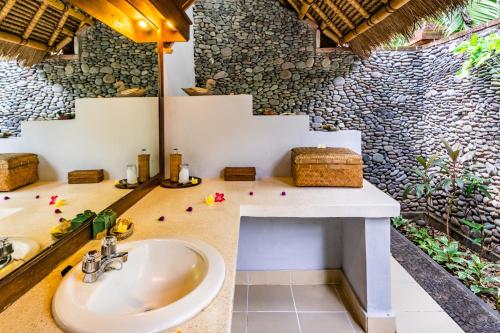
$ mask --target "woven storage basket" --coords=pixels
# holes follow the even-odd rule
[[[0,154],[0,191],[11,191],[18,188],[38,181],[38,157],[36,154],[24,153],[12,153],[10,154]]]
[[[296,186],[314,186],[337,187],[362,187],[363,183],[363,165],[361,156],[349,149],[343,148],[323,148],[301,147],[292,149],[292,175]]]

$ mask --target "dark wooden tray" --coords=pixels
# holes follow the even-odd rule
[[[187,184],[181,184],[177,182],[173,182],[169,180],[171,179],[164,179],[160,184],[160,186],[167,188],[187,188],[197,186],[201,184],[202,183],[202,179],[198,177],[190,177],[190,180],[194,178],[198,180],[198,183],[196,184],[189,183]]]
[[[123,179],[119,181],[120,183],[115,185],[116,188],[123,189],[133,189],[137,188],[140,184],[139,183],[133,184],[128,184],[126,180],[127,179]]]

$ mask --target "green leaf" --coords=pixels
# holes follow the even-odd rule
[[[481,290],[480,286],[476,285],[471,285],[470,288],[473,293],[477,294],[481,292]]]
[[[426,159],[422,156],[417,156],[416,159],[423,168],[425,169],[427,168],[427,164]]]

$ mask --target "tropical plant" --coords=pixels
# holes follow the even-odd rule
[[[467,226],[468,226],[471,231],[472,235],[477,234],[480,236],[473,238],[473,243],[474,243],[480,246],[480,252],[479,257],[481,258],[483,257],[484,247],[484,234],[485,230],[489,230],[494,228],[496,226],[495,225],[488,223],[480,224],[482,223],[477,223],[470,221],[466,219],[461,219],[460,222],[461,223]]]
[[[493,284],[500,284],[500,277],[492,276],[488,276],[487,270],[495,266],[495,264],[490,264],[483,261],[476,255],[472,255],[470,260],[465,260],[465,265],[456,267],[458,270],[458,278],[468,283],[471,290],[475,293],[487,293],[497,297],[498,289],[491,286]]]
[[[453,53],[457,55],[464,54],[466,55],[466,59],[457,73],[457,77],[469,77],[471,69],[476,69],[484,65],[488,67],[493,75],[497,75],[500,74],[500,34],[496,33],[493,33],[485,37],[478,37],[478,34],[473,34],[469,40],[461,43],[455,48],[453,49]]]
[[[433,259],[439,263],[444,264],[450,269],[456,269],[457,265],[461,265],[466,262],[465,258],[465,252],[460,251],[458,242],[454,241],[450,241],[447,237],[443,236],[438,238],[439,244],[441,246],[438,246],[433,249],[435,252],[432,256]]]
[[[445,147],[448,159],[445,163],[440,163],[440,167],[442,176],[442,180],[439,184],[439,187],[444,190],[447,196],[447,201],[446,208],[447,206],[446,223],[446,235],[450,237],[450,226],[449,226],[456,198],[460,189],[464,187],[464,181],[462,177],[462,165],[473,157],[474,153],[470,152],[465,154],[463,152],[462,146],[458,143],[452,146],[446,140],[442,139],[442,142]]]
[[[463,188],[463,192],[467,197],[471,197],[474,193],[478,193],[486,197],[491,198],[492,196],[489,191],[488,184],[489,182],[485,179],[473,173],[467,172],[463,177],[464,186]]]
[[[435,167],[441,162],[435,154],[426,159],[422,156],[417,156],[416,159],[419,164],[418,168],[415,168],[414,171],[418,178],[418,182],[413,184],[409,184],[405,189],[403,194],[403,198],[407,198],[410,193],[414,193],[417,197],[419,199],[423,198],[425,201],[425,214],[424,218],[428,220],[429,212],[429,208],[432,203],[432,197],[437,189],[435,185],[435,181],[436,171]],[[434,236],[433,228],[431,232]]]
[[[408,220],[401,216],[396,216],[398,217],[393,217],[391,220],[391,222],[394,227],[394,228],[398,229],[402,226],[406,225],[410,222]]]
[[[497,0],[470,0],[466,7],[455,10],[440,17],[435,23],[436,23],[444,28],[447,35],[450,35],[490,21],[500,17],[500,8]]]

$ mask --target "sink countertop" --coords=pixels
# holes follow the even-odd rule
[[[193,332],[229,332],[231,327],[231,315],[233,300],[240,221],[240,216],[272,217],[390,217],[399,215],[399,203],[365,180],[363,189],[335,188],[302,188],[294,187],[290,178],[269,178],[253,182],[227,182],[217,179],[206,179],[200,186],[183,189],[166,189],[157,187],[122,216],[131,217],[136,224],[135,231],[130,240],[167,237],[200,239],[215,247],[223,256],[226,266],[226,277],[222,289],[214,300],[207,308],[190,320],[170,331]],[[61,280],[60,272],[68,265],[76,265],[87,250],[99,248],[100,241],[91,241],[67,259],[45,278],[2,313],[0,315],[0,331],[31,332],[61,332],[52,318],[51,311],[52,298]],[[227,201],[209,206],[203,203],[204,197],[215,192],[224,192]],[[165,222],[157,221],[160,216],[165,216]],[[191,213],[185,211],[190,206],[194,208]],[[284,191],[286,195],[280,195]]]

